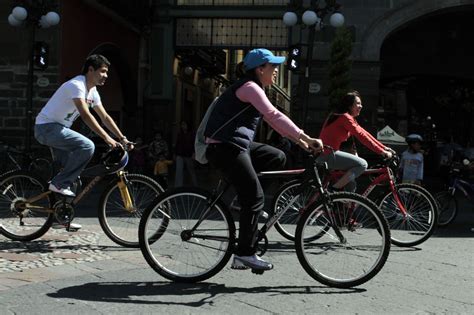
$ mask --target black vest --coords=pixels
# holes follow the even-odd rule
[[[227,143],[233,144],[243,150],[247,150],[250,144],[254,139],[256,130],[259,122],[262,116],[252,104],[241,101],[236,95],[237,89],[247,82],[252,80],[247,78],[238,81],[225,90],[223,94],[218,99],[207,123],[204,135],[209,138]]]

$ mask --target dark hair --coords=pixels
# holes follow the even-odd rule
[[[254,81],[260,86],[262,85],[255,72],[255,68],[245,71],[245,66],[243,60],[236,65],[235,72],[237,79],[242,79],[246,78],[250,79]]]
[[[82,69],[82,74],[85,75],[88,71],[89,67],[92,66],[94,70],[96,70],[100,68],[100,67],[104,65],[108,67],[110,66],[110,62],[107,58],[103,56],[98,54],[94,54],[87,57]]]
[[[327,126],[334,122],[340,115],[349,112],[350,108],[352,107],[356,100],[356,96],[360,98],[360,94],[357,90],[353,90],[351,91],[346,93],[341,99],[340,103],[335,107],[333,111],[329,116],[327,120],[325,125]]]

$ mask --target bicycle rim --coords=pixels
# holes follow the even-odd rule
[[[175,189],[160,196],[155,203],[148,208],[143,215],[140,225],[139,231],[140,247],[145,258],[151,267],[165,278],[180,282],[195,282],[205,280],[213,276],[223,268],[230,258],[235,241],[235,228],[233,220],[226,208],[219,202],[211,209],[191,237],[186,238],[185,235],[203,215],[208,208],[207,202],[209,195],[203,191],[191,189]],[[162,223],[169,216],[166,227]]]
[[[16,207],[21,203],[32,197],[36,196],[45,191],[45,185],[41,180],[22,171],[10,173],[0,180],[0,225],[2,234],[10,239],[20,241],[29,241],[40,237],[46,233],[52,223],[53,215],[45,210],[41,209]],[[33,203],[37,207],[52,208],[52,202],[51,195]]]
[[[111,240],[120,245],[126,247],[139,247],[138,236],[137,232],[140,220],[143,212],[163,190],[160,185],[152,179],[140,174],[129,174],[126,176],[128,181],[127,188],[133,202],[133,209],[126,209],[116,180],[112,181],[108,188],[106,188],[99,204],[99,219],[104,232]]]
[[[458,208],[457,201],[455,197],[451,195],[452,194],[446,191],[436,194],[435,198],[438,204],[438,210],[439,208],[438,215],[439,213],[438,220],[438,226],[445,226],[452,222],[455,218],[457,214]]]
[[[407,212],[406,216],[400,210],[394,196],[393,192],[388,193],[382,200],[380,204],[380,208],[387,220],[390,226],[392,243],[398,246],[405,247],[418,245],[428,239],[432,234],[437,223],[438,211],[434,200],[422,189],[419,186],[410,184],[400,184],[395,187],[396,192]]]
[[[342,192],[331,194],[331,201],[330,211],[326,211],[324,205],[320,203],[315,204],[302,216],[296,231],[296,249],[299,261],[308,274],[316,280],[326,285],[341,288],[353,287],[364,283],[372,278],[381,270],[387,259],[390,247],[390,233],[386,220],[373,202],[359,195],[351,193]],[[306,235],[322,234],[319,238],[309,242],[305,239]],[[337,235],[335,225],[341,233],[343,240]],[[330,229],[324,228],[329,225]]]

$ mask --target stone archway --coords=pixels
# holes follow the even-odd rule
[[[361,60],[366,61],[380,61],[380,51],[385,38],[390,34],[402,26],[420,17],[437,12],[442,10],[464,6],[470,6],[474,5],[474,0],[446,0],[442,1],[424,0],[419,1],[410,2],[394,10],[391,10],[377,19],[369,25],[366,32],[362,35],[361,46],[359,55]]]

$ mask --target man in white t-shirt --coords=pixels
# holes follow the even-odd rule
[[[35,130],[35,137],[39,143],[52,147],[56,159],[60,161],[63,167],[60,173],[53,177],[49,186],[49,190],[67,196],[74,197],[74,193],[70,188],[92,157],[95,149],[94,143],[86,137],[70,128],[79,115],[85,123],[89,127],[111,147],[115,147],[129,143],[114,121],[108,114],[103,106],[96,86],[103,86],[106,80],[110,63],[103,55],[91,55],[86,60],[81,74],[64,83],[54,94],[36,117]],[[114,140],[100,125],[89,109],[94,109],[101,121],[120,141]]]

